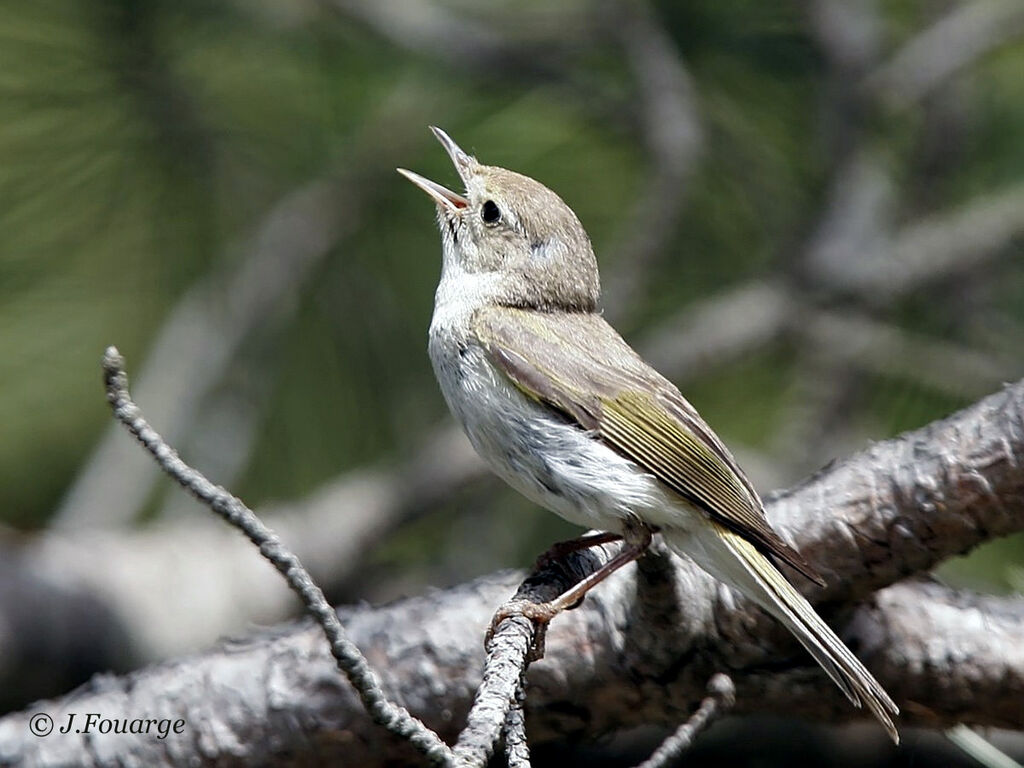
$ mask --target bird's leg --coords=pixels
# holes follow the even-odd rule
[[[534,567],[535,572],[547,567],[576,551],[617,541],[623,538],[622,534],[607,532],[588,534],[569,540],[556,542],[537,558]]]
[[[553,600],[545,603],[534,603],[527,600],[512,600],[501,606],[495,614],[485,637],[485,648],[489,646],[494,633],[502,621],[513,616],[523,616],[535,623],[535,635],[533,644],[526,659],[531,662],[543,659],[547,625],[557,614],[580,604],[587,592],[620,568],[635,560],[645,552],[652,539],[652,530],[644,524],[627,530],[626,535],[598,541],[601,537],[609,534],[596,534],[591,537],[585,536],[575,541],[590,539],[589,543],[581,545],[578,549],[619,538],[625,538],[624,546],[611,560]],[[569,545],[573,542],[562,542]]]
[[[550,606],[555,613],[575,607],[581,602],[587,592],[620,568],[635,560],[645,552],[652,540],[652,530],[646,526],[640,526],[634,530],[629,531],[625,537],[626,541],[620,552],[603,566],[579,582],[554,600],[542,605]],[[615,538],[624,538],[620,536]]]

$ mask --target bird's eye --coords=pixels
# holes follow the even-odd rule
[[[490,224],[498,222],[501,216],[500,211],[496,203],[491,200],[487,200],[483,205],[481,211],[481,216],[484,222]]]

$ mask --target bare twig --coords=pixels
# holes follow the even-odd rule
[[[363,704],[373,720],[411,743],[435,765],[447,765],[451,758],[450,750],[439,737],[405,709],[388,700],[375,674],[360,651],[349,639],[334,609],[327,601],[296,556],[284,547],[276,534],[269,529],[238,499],[183,462],[172,448],[150,427],[129,395],[123,360],[115,347],[109,347],[104,355],[103,366],[108,400],[116,418],[149,452],[163,471],[232,526],[240,530],[259,550],[261,555],[276,568],[323,630],[338,666],[358,693]]]
[[[753,350],[764,347],[782,335],[787,329],[796,297],[787,287],[777,282],[755,280],[731,287],[715,295],[692,304],[650,330],[639,339],[638,347],[646,359],[660,371],[680,385],[736,360]]]
[[[499,643],[496,636],[490,647],[482,680],[476,694],[464,728],[453,750],[456,766],[486,765],[492,754],[508,719],[525,670],[532,629],[524,619],[514,632],[504,633]]]
[[[637,768],[663,768],[679,757],[692,746],[696,737],[718,717],[735,705],[735,685],[727,675],[719,673],[712,677],[708,685],[708,695],[701,703],[696,712],[657,748],[650,758],[641,763]]]
[[[827,270],[823,260],[819,260],[817,275],[825,284],[836,290],[857,295],[868,305],[887,305],[896,298],[929,283],[972,270],[1004,253],[1014,238],[1024,230],[1024,186],[1017,185],[976,198],[958,208],[934,214],[908,225],[896,234],[889,249],[851,254],[849,258],[829,260]]]
[[[126,733],[106,740],[92,766],[117,766],[142,753],[139,764],[162,765],[168,752],[182,765],[195,755],[197,762],[278,766],[331,762],[367,766],[422,765],[423,757],[370,721],[358,699],[340,679],[324,644],[320,627],[281,628],[120,678],[103,677],[72,695],[0,719],[0,755],[6,765],[40,768],[81,764],[89,746],[85,736],[69,734],[39,740],[27,730],[32,713],[44,711],[61,724],[69,712],[101,712],[108,717],[139,717],[139,713],[186,718],[188,731],[162,742]],[[569,738],[585,739],[642,725],[674,725],[688,717],[704,696],[708,676],[725,669],[737,686],[736,714],[760,712],[801,716],[817,722],[847,722],[860,716],[809,658],[747,603],[737,601],[689,563],[676,561],[677,587],[686,598],[677,624],[651,626],[638,617],[651,607],[640,601],[632,574],[617,575],[551,628],[546,659],[530,667],[530,735],[533,748]],[[861,606],[829,620],[903,706],[902,724],[946,728],[960,721],[1019,729],[1024,667],[1020,638],[1024,632],[1024,600],[960,595],[935,584],[906,584],[888,588]],[[376,658],[386,659],[387,686],[435,729],[452,739],[480,679],[482,652],[480,637],[495,606],[510,594],[521,575],[508,573],[377,608],[363,607],[342,613],[353,639]],[[648,637],[654,645],[638,649],[636,636]]]
[[[191,288],[173,309],[150,349],[137,389],[154,419],[167,426],[169,440],[177,444],[192,431],[211,392],[222,379],[244,343],[256,332],[274,328],[294,305],[295,292],[344,235],[356,225],[366,189],[361,177],[369,157],[375,169],[390,164],[382,152],[379,136],[386,132],[390,138],[387,151],[399,154],[414,131],[409,115],[417,97],[402,83],[381,100],[379,109],[353,139],[355,150],[347,168],[336,176],[310,182],[285,195],[265,216],[245,247],[247,253],[238,266],[223,266]],[[123,445],[112,426],[77,475],[54,517],[54,525],[76,531],[88,528],[123,526],[140,512],[158,476],[157,468]]]
[[[965,753],[973,758],[985,768],[1022,768],[1021,764],[999,749],[981,735],[965,725],[957,725],[950,729],[946,733],[947,738]]]
[[[660,568],[666,589],[645,587],[658,568],[637,582],[630,571],[615,576],[588,596],[582,607],[559,618],[550,631],[545,661],[531,666],[531,737],[534,742],[685,719],[702,697],[706,679],[725,670],[737,684],[737,711],[773,710],[827,720],[848,720],[856,713],[784,630],[687,561],[671,560],[672,569]],[[925,569],[990,537],[1024,529],[1024,385],[1023,381],[946,420],[872,448],[769,502],[769,516],[829,580],[827,590],[808,593],[812,601],[846,605],[909,573]],[[60,721],[69,711],[97,711],[113,717],[147,711],[192,718],[191,728],[212,729],[202,741],[206,756],[268,749],[294,756],[314,753],[321,762],[343,755],[348,762],[409,761],[408,748],[369,725],[360,702],[328,673],[333,664],[311,630],[300,629],[137,673],[126,680],[102,680],[64,700],[36,706]],[[960,722],[1019,727],[1024,668],[1019,639],[1024,631],[1024,602],[957,594],[931,583],[887,588],[844,617],[836,627],[899,702],[910,702],[902,722],[944,726]],[[508,593],[517,577],[505,575],[391,605],[345,614],[350,633],[376,658],[387,659],[387,684],[436,728],[450,734],[479,682],[481,637],[494,608]],[[509,712],[531,638],[529,622],[510,619],[495,634],[491,656],[505,655],[501,666],[487,670],[493,679],[476,698],[488,706],[474,716],[484,733],[497,735]],[[0,719],[0,755],[13,764],[74,765],[86,737],[31,738],[25,713]],[[600,566],[615,547],[573,554],[571,575],[551,570],[529,589],[562,592],[566,581]],[[151,754],[153,740],[120,735],[106,745],[101,765],[115,765],[126,752]],[[199,742],[191,733],[166,745],[184,761]],[[460,742],[469,761],[487,753],[486,737],[472,749]]]
[[[865,86],[895,107],[907,107],[921,100],[955,75],[977,61],[987,53],[1019,36],[1024,30],[1024,6],[1016,0],[975,0],[953,6],[952,10],[929,27],[914,36],[898,50],[892,58],[868,78]]]
[[[610,315],[623,314],[625,308],[631,306],[653,275],[656,260],[666,255],[666,247],[680,220],[689,180],[702,144],[702,135],[694,84],[674,42],[646,3],[632,0],[615,4],[614,28],[638,87],[640,102],[637,109],[642,139],[649,156],[649,174],[639,198],[621,226],[617,244],[611,248],[611,269],[607,270],[603,303]]]
[[[526,696],[526,675],[524,669],[511,706],[507,716],[503,732],[506,757],[509,768],[530,768],[530,752],[525,727],[525,718],[524,707]]]
[[[457,764],[484,764],[489,757],[513,707],[529,662],[528,653],[535,641],[536,626],[524,617],[514,615],[499,624],[489,642],[483,679],[476,693],[466,726],[454,749]],[[614,545],[609,548],[596,547],[576,552],[558,560],[546,563],[522,583],[516,593],[515,599],[539,603],[545,603],[559,596],[598,568],[610,550],[615,550]]]
[[[179,303],[151,349],[139,389],[157,419],[171,430],[170,439],[177,442],[190,428],[204,397],[220,378],[227,363],[253,328],[264,322],[335,243],[341,232],[340,203],[336,186],[319,180],[288,194],[271,213],[254,239],[251,255],[233,276],[216,275],[194,287]],[[107,432],[61,503],[54,522],[65,529],[125,524],[141,509],[157,476],[157,469],[127,448],[113,430]]]

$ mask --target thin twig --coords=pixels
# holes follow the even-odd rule
[[[523,616],[511,615],[498,624],[488,644],[488,654],[482,681],[476,692],[466,725],[453,750],[456,765],[484,765],[488,761],[509,717],[528,666],[529,652],[536,642],[537,624]],[[612,544],[578,551],[544,564],[528,576],[520,585],[513,599],[542,603],[552,600],[601,567],[618,548]]]
[[[974,197],[967,203],[919,218],[892,234],[891,245],[885,248],[878,238],[868,238],[856,249],[842,256],[842,247],[835,246],[837,257],[827,258],[815,257],[814,277],[822,286],[855,296],[868,306],[889,306],[899,298],[932,283],[975,271],[984,265],[1012,252],[1011,245],[1024,229],[1024,184],[1014,184],[984,195]]]
[[[525,718],[524,707],[526,695],[525,665],[509,711],[506,717],[504,729],[504,739],[508,768],[531,768],[529,746],[525,729]]]
[[[117,419],[153,456],[162,470],[200,501],[246,536],[281,574],[325,633],[337,665],[355,689],[371,718],[391,732],[406,739],[435,765],[448,765],[452,757],[451,751],[438,735],[402,707],[390,702],[364,656],[349,639],[334,610],[295,555],[284,546],[274,532],[269,529],[241,501],[188,465],[177,454],[144,419],[137,405],[131,400],[123,358],[115,347],[111,346],[104,353],[103,366],[107,398]]]
[[[735,686],[730,677],[722,673],[718,673],[711,678],[708,685],[708,695],[701,703],[696,712],[657,748],[650,758],[641,763],[637,768],[662,768],[668,765],[691,747],[697,735],[707,727],[714,719],[730,709],[735,703]]]
[[[636,202],[620,227],[616,244],[611,247],[611,269],[605,274],[603,302],[606,312],[622,317],[654,278],[658,262],[668,255],[668,243],[677,230],[689,186],[703,143],[702,129],[694,82],[673,40],[647,3],[632,1],[615,3],[612,17],[613,33],[622,49],[626,63],[636,82],[637,102],[634,108],[640,135],[650,161],[650,173]]]
[[[496,632],[490,645],[482,681],[476,692],[465,726],[453,750],[455,766],[482,766],[488,763],[506,723],[522,677],[528,665],[527,656],[533,640],[533,629],[528,619],[518,617],[504,621],[502,631]]]
[[[846,721],[857,715],[838,691],[766,614],[754,612],[691,562],[674,562],[675,592],[686,596],[686,611],[652,611],[637,602],[651,595],[627,574],[616,575],[555,626],[545,662],[533,668],[531,735],[535,745],[569,736],[586,737],[650,723],[652,713],[682,715],[702,694],[696,687],[728,662],[749,672],[738,678],[737,711],[769,710],[824,721]],[[768,500],[768,516],[809,560],[828,574],[829,587],[808,597],[851,606],[874,591],[994,537],[1022,530],[1024,502],[1024,382],[1019,382],[946,419],[871,448]],[[53,766],[79,764],[93,742],[84,733],[46,740],[32,736],[28,721],[42,709],[60,722],[73,710],[129,718],[149,709],[202,720],[204,732],[157,744],[150,736],[125,734],[110,742],[97,765],[121,764],[141,754],[173,748],[180,757],[203,753],[197,760],[286,751],[295,760],[332,759],[375,766],[405,747],[371,724],[356,696],[338,696],[325,687],[325,672],[335,667],[308,626],[133,673],[126,678],[104,677],[66,697],[0,718],[0,752],[11,765]],[[1001,727],[1018,726],[1024,689],[1024,656],[1017,652],[1024,625],[1024,602],[1018,599],[971,596],[928,583],[903,583],[883,590],[856,606],[839,630],[898,700],[918,704],[907,708],[906,722],[934,728],[964,722]],[[498,601],[514,588],[515,578],[505,574],[377,609],[353,609],[347,622],[354,637],[390,661],[389,680],[402,701],[415,701],[436,728],[450,727],[449,714],[463,711],[479,680],[480,632]],[[495,634],[495,643],[521,621],[510,617]],[[522,667],[514,667],[507,697],[515,694]],[[554,594],[565,590],[552,573]],[[349,738],[336,739],[341,721]],[[522,656],[530,640],[525,628]]]
[[[342,233],[344,219],[340,213],[339,188],[334,182],[320,180],[305,185],[285,196],[267,215],[248,249],[249,255],[233,273],[214,273],[191,288],[167,319],[151,349],[137,385],[144,402],[152,403],[151,415],[170,430],[168,437],[175,444],[189,433],[206,398],[253,329],[279,313],[294,289],[326,255]],[[158,474],[124,447],[113,428],[106,433],[80,471],[55,515],[55,524],[69,531],[125,524],[143,507]]]
[[[985,768],[1022,768],[1021,764],[1008,755],[971,728],[963,724],[959,724],[945,732],[946,737],[962,751],[974,759]]]
[[[1014,40],[1024,31],[1024,6],[1017,0],[975,0],[971,2],[953,4],[950,11],[932,24],[913,36],[883,65],[868,77],[863,86],[898,108],[910,108],[951,80],[955,75],[968,69],[993,50]]]

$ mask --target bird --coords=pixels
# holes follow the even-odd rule
[[[599,266],[589,238],[577,215],[555,192],[530,177],[500,167],[481,164],[439,128],[430,127],[452,161],[466,192],[460,194],[405,168],[396,169],[434,200],[442,245],[442,264],[429,331],[428,354],[447,406],[490,469],[528,499],[575,524],[598,532],[567,543],[569,549],[623,539],[622,550],[599,570],[555,600],[522,611],[545,626],[557,612],[572,607],[609,573],[642,555],[657,532],[674,553],[686,557],[775,617],[791,632],[856,707],[866,706],[897,744],[899,738],[893,719],[900,711],[885,690],[777,567],[782,562],[819,584],[825,584],[804,557],[771,528],[760,497],[723,442],[673,384],[642,359],[601,315]]]

